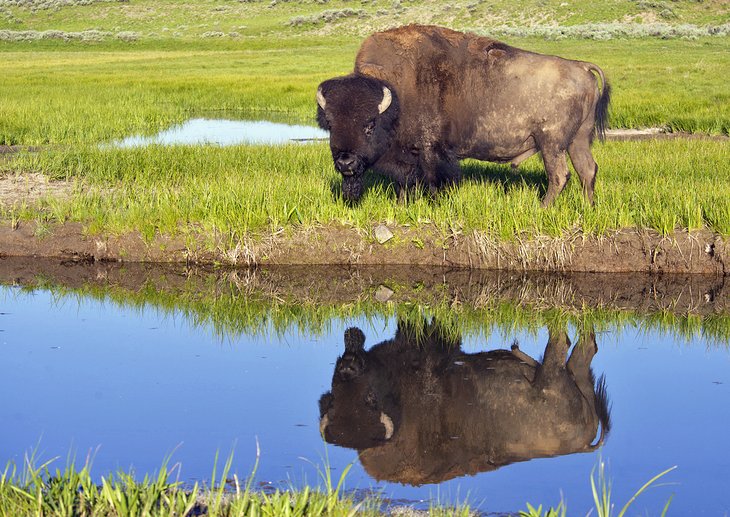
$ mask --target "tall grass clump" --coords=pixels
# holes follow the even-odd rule
[[[341,490],[346,472],[335,487],[330,481],[321,491],[307,486],[301,490],[277,490],[272,493],[257,492],[252,488],[253,474],[243,483],[232,470],[233,454],[229,455],[221,471],[217,474],[218,455],[216,455],[210,486],[203,489],[197,482],[191,487],[171,478],[180,474],[180,464],[169,467],[170,457],[165,458],[159,471],[151,476],[147,474],[139,481],[133,472],[122,471],[102,477],[99,484],[94,481],[89,460],[79,469],[70,458],[64,469],[51,467],[57,458],[39,464],[34,453],[26,456],[20,469],[10,461],[0,475],[0,517],[14,517],[22,515],[65,517],[92,515],[97,516],[131,517],[144,516],[166,517],[194,515],[257,517],[262,516],[313,517],[337,515],[351,517],[355,515],[378,516],[381,502],[374,498],[357,503]]]
[[[71,456],[64,468],[52,468],[58,457],[39,464],[35,452],[25,455],[21,468],[9,461],[0,477],[0,516],[34,515],[66,516],[87,515],[109,515],[122,516],[151,515],[168,516],[189,514],[196,504],[199,491],[198,484],[184,490],[180,482],[170,480],[180,465],[169,467],[169,457],[165,458],[158,472],[154,476],[145,475],[141,481],[137,481],[132,473],[120,472],[101,478],[101,483],[96,483],[91,474],[91,462],[89,457],[81,469],[77,468]]]
[[[657,481],[678,467],[671,467],[659,473],[642,485],[615,514],[616,504],[612,496],[612,480],[607,477],[604,460],[600,459],[598,465],[593,468],[590,475],[590,483],[594,504],[594,508],[589,511],[588,515],[593,514],[594,509],[596,517],[624,517],[631,506],[637,499],[650,488],[659,486]],[[550,507],[543,509],[542,505],[535,507],[528,503],[527,510],[520,511],[520,517],[567,517],[567,504],[563,500],[555,508]],[[673,498],[672,494],[667,500],[659,515],[665,517]]]

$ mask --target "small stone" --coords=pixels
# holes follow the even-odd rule
[[[394,291],[384,285],[380,285],[375,293],[375,297],[376,301],[381,302],[387,302],[391,298],[394,293]]]
[[[381,244],[383,244],[393,238],[393,233],[384,225],[380,225],[376,227],[374,232],[376,240]]]

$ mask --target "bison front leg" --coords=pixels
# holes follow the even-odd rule
[[[432,149],[424,152],[421,158],[422,181],[432,195],[436,195],[439,190],[443,187],[459,183],[461,176],[461,168],[456,158],[452,156],[447,152]]]
[[[594,377],[591,368],[591,362],[598,350],[594,328],[592,327],[582,329],[577,343],[573,349],[567,362],[567,371],[571,376],[576,386],[583,396],[590,409],[591,414],[596,414],[596,403],[594,391]]]
[[[565,150],[561,150],[552,148],[543,148],[542,155],[548,179],[548,186],[546,194],[541,203],[542,207],[548,207],[563,190],[570,176]]]

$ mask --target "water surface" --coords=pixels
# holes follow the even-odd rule
[[[130,136],[114,144],[119,147],[139,147],[151,145],[197,145],[210,144],[224,146],[240,144],[265,144],[272,145],[298,142],[302,143],[322,140],[328,138],[328,133],[316,127],[299,124],[292,124],[262,120],[239,120],[212,118],[192,118],[179,125],[174,126],[151,136]]]
[[[563,494],[571,514],[586,514],[592,505],[589,476],[601,457],[607,463],[616,502],[622,505],[645,481],[666,468],[678,465],[661,486],[650,490],[633,505],[637,513],[656,515],[673,493],[670,515],[725,515],[730,509],[727,481],[730,451],[722,442],[730,422],[730,348],[725,340],[696,333],[678,338],[680,329],[667,325],[663,329],[639,318],[581,329],[572,324],[533,327],[490,325],[495,316],[485,310],[483,332],[471,325],[447,338],[465,353],[439,370],[452,386],[458,379],[453,372],[487,351],[506,349],[516,340],[523,352],[536,360],[548,355],[550,338],[565,333],[573,344],[594,332],[597,351],[589,362],[596,376],[604,375],[611,408],[611,429],[602,448],[594,452],[568,453],[507,464],[479,473],[481,452],[469,460],[475,472],[463,476],[455,466],[445,481],[422,478],[422,486],[413,486],[414,477],[397,479],[377,465],[377,455],[370,454],[364,467],[355,449],[326,443],[320,435],[320,399],[333,389],[348,327],[361,329],[365,352],[393,339],[402,323],[389,309],[328,319],[318,326],[302,312],[292,312],[282,325],[282,306],[272,302],[270,311],[256,309],[256,324],[231,333],[183,303],[170,298],[151,297],[139,304],[141,292],[153,292],[153,283],[174,285],[186,279],[169,274],[164,281],[139,279],[124,295],[117,288],[23,288],[6,284],[0,288],[0,391],[5,394],[0,410],[0,463],[22,461],[23,454],[36,446],[42,459],[60,456],[62,464],[70,450],[80,458],[94,450],[93,472],[100,476],[121,467],[143,473],[156,471],[167,453],[181,463],[184,480],[209,479],[217,450],[224,455],[235,448],[234,469],[244,477],[253,469],[257,442],[261,452],[256,481],[281,488],[317,484],[326,456],[335,477],[353,462],[346,485],[351,490],[375,490],[387,497],[425,508],[432,501],[468,501],[485,512],[517,512],[527,503],[556,504]],[[440,360],[439,353],[406,349],[410,367]],[[470,394],[466,383],[451,395],[478,407],[488,394]],[[444,406],[435,406],[431,419],[455,418]],[[297,290],[277,278],[277,298]],[[475,432],[493,433],[495,423],[485,420]],[[237,306],[251,301],[226,295],[219,298]],[[429,436],[428,419],[418,423],[420,436]],[[472,377],[491,375],[488,368],[473,367]],[[253,284],[238,272],[233,281],[239,286]],[[324,433],[330,442],[338,442],[336,433]],[[453,458],[453,465],[464,464],[464,458]],[[222,288],[208,281],[212,293]],[[369,439],[355,438],[361,447]],[[449,436],[458,443],[464,436]]]

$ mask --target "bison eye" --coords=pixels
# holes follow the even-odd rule
[[[375,126],[375,120],[370,120],[372,121],[368,122],[364,129],[366,136],[371,136],[374,130]]]

